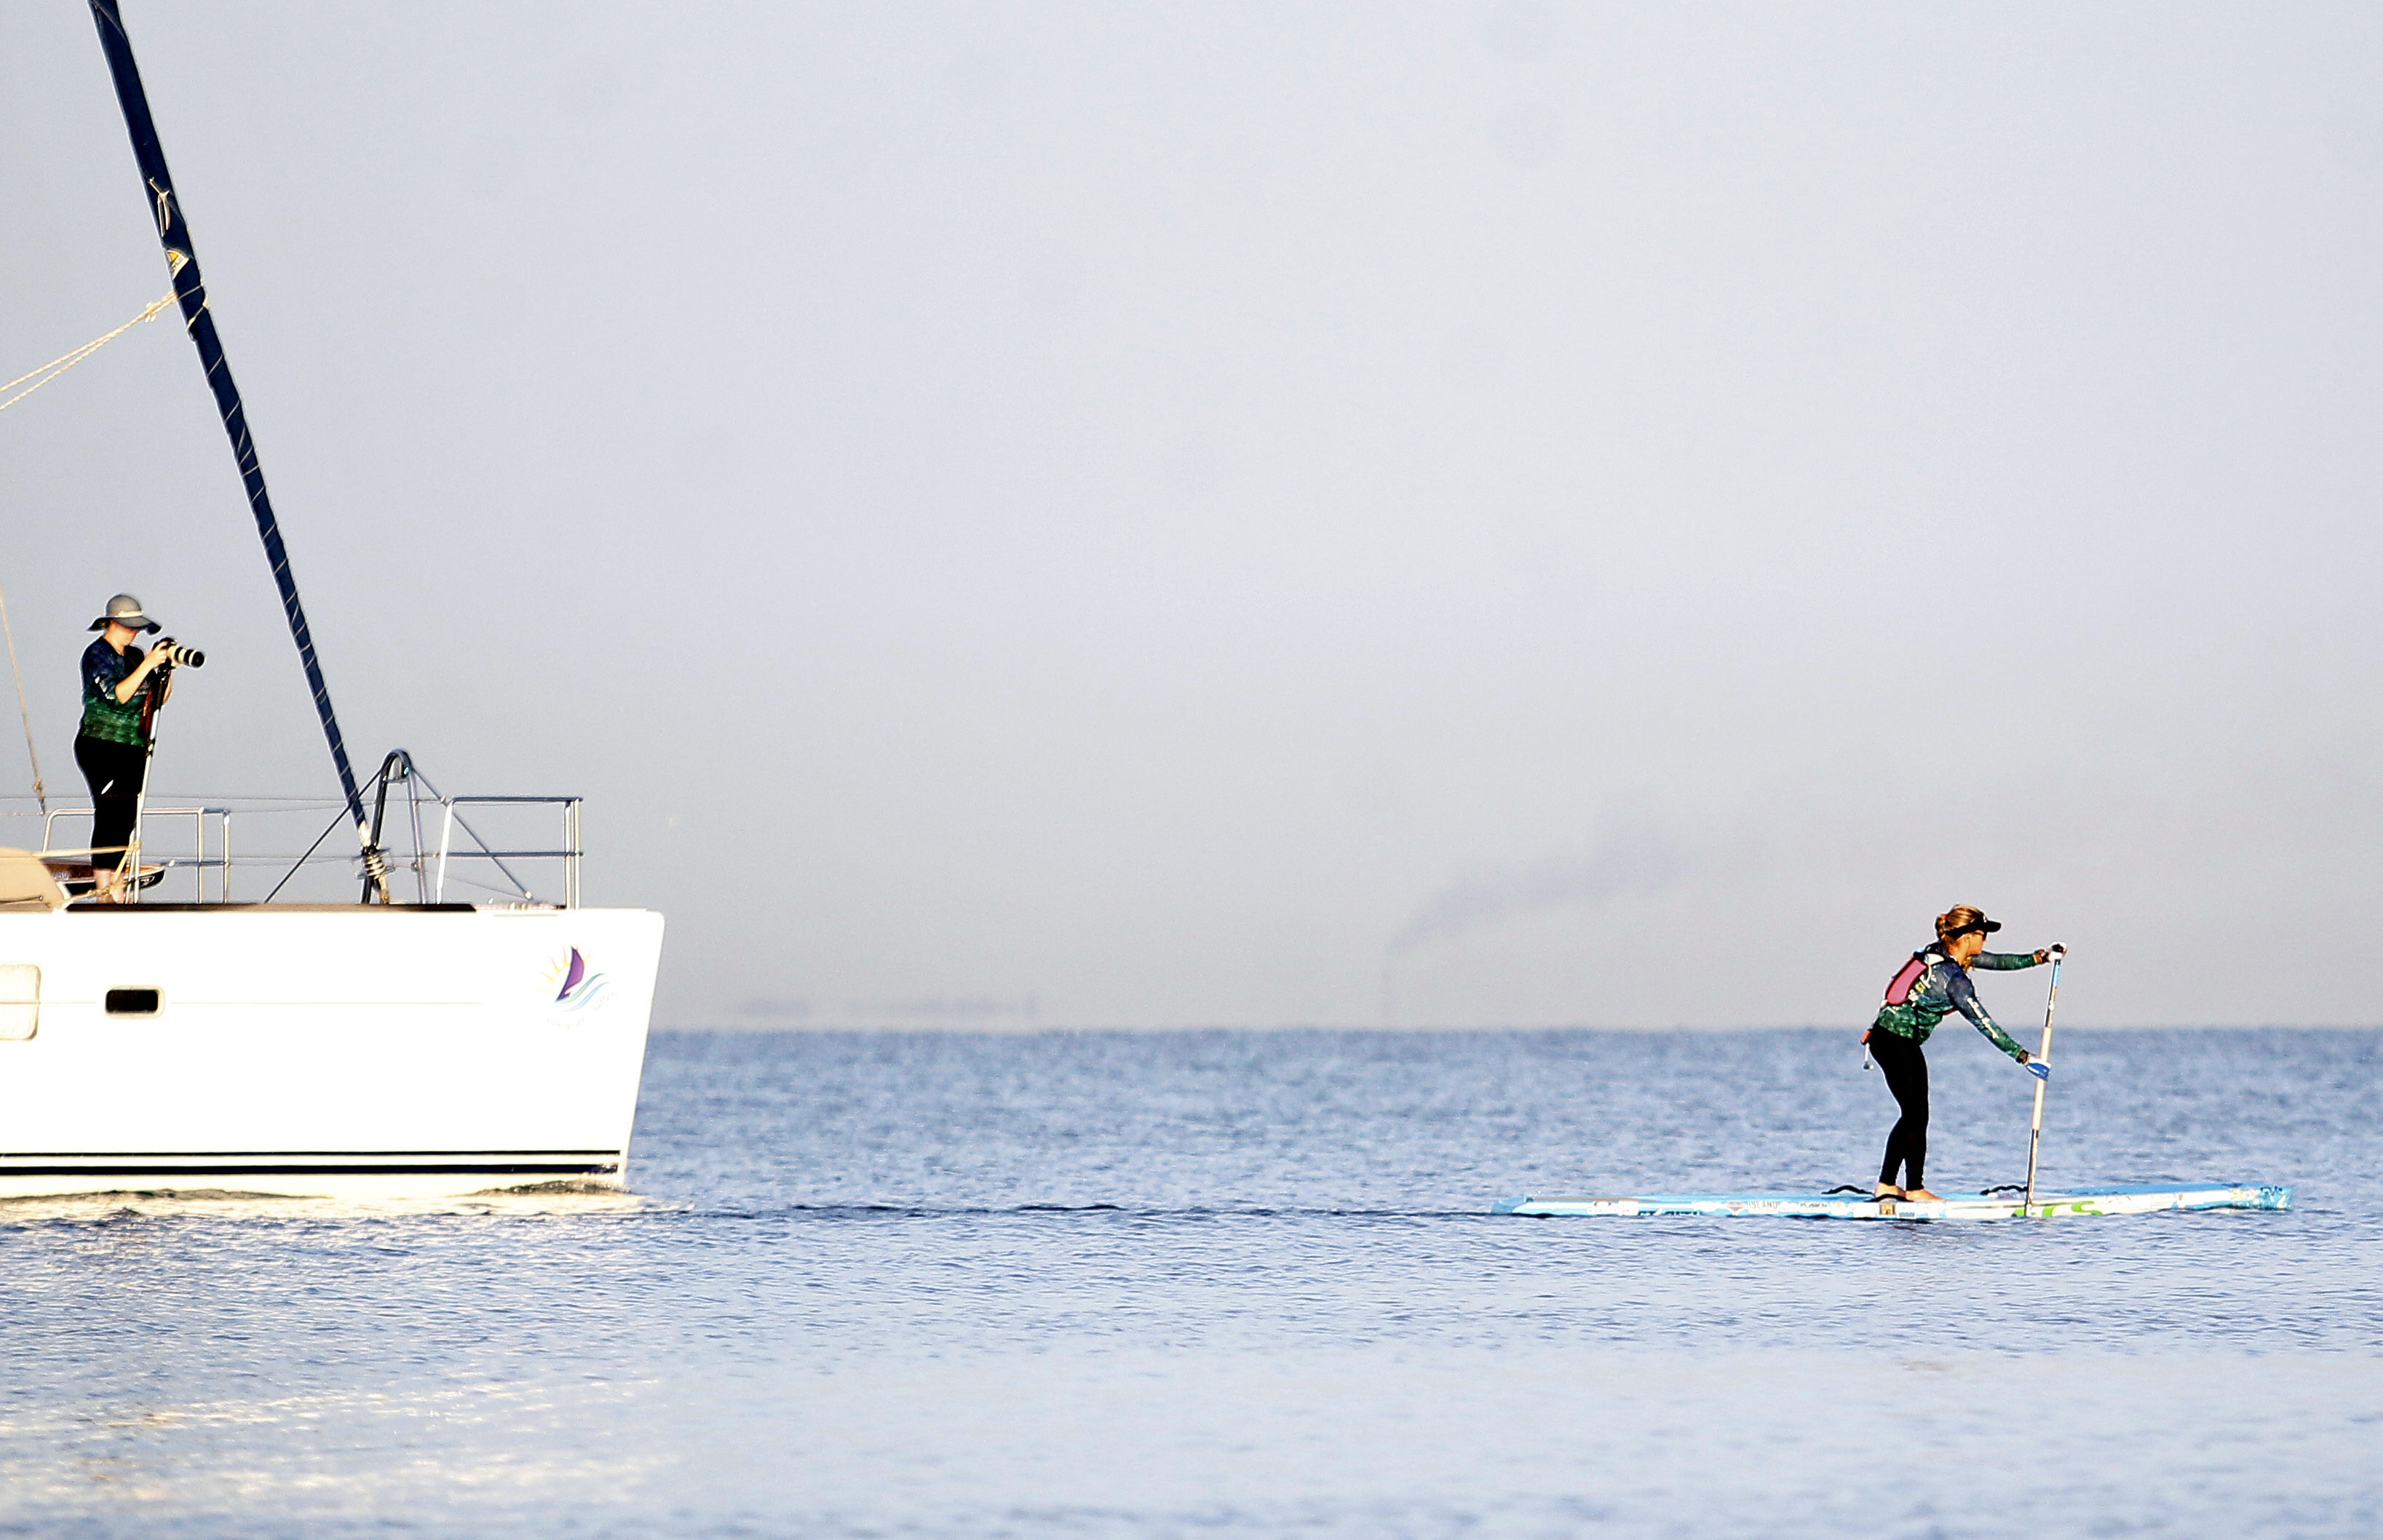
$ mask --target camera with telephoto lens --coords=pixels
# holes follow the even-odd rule
[[[204,666],[205,655],[203,651],[179,645],[171,636],[159,639],[152,650],[162,654],[165,662],[169,665],[199,668]]]

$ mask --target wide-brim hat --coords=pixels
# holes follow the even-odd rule
[[[108,599],[105,612],[91,623],[89,630],[95,632],[103,631],[111,623],[121,624],[137,632],[154,632],[161,629],[160,624],[145,615],[142,602],[132,595],[120,593]]]

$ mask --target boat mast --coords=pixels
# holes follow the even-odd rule
[[[324,678],[240,397],[213,322],[194,247],[170,178],[117,0],[89,0],[186,324],[212,388],[244,485],[251,508],[359,840],[369,896],[376,890],[382,903],[389,900],[384,859],[372,839],[363,802]]]

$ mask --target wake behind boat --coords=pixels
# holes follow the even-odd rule
[[[1496,1201],[1493,1214],[1529,1216],[1643,1217],[1663,1216],[1757,1217],[1877,1220],[1978,1220],[2132,1215],[2172,1211],[2289,1210],[2293,1190],[2288,1186],[2208,1184],[2113,1186],[2037,1193],[2031,1202],[2023,1194],[1947,1193],[1933,1201],[1879,1199],[1858,1194],[1796,1193],[1681,1194],[1641,1196],[1518,1197]]]

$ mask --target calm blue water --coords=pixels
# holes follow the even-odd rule
[[[2045,1166],[2052,1183],[2217,1177],[2295,1183],[2296,1212],[1951,1226],[1766,1221],[1490,1219],[1503,1192],[1824,1187],[1871,1177],[1892,1105],[1846,1033],[1216,1033],[995,1036],[658,1035],[648,1066],[631,1198],[513,1198],[374,1214],[306,1203],[130,1198],[0,1205],[0,1532],[67,1535],[401,1534],[1683,1536],[2368,1535],[2383,1531],[2383,1032],[2074,1032],[2062,1040]],[[1933,1177],[1940,1189],[2015,1179],[2024,1169],[2028,1081],[1970,1034],[1939,1034]]]

